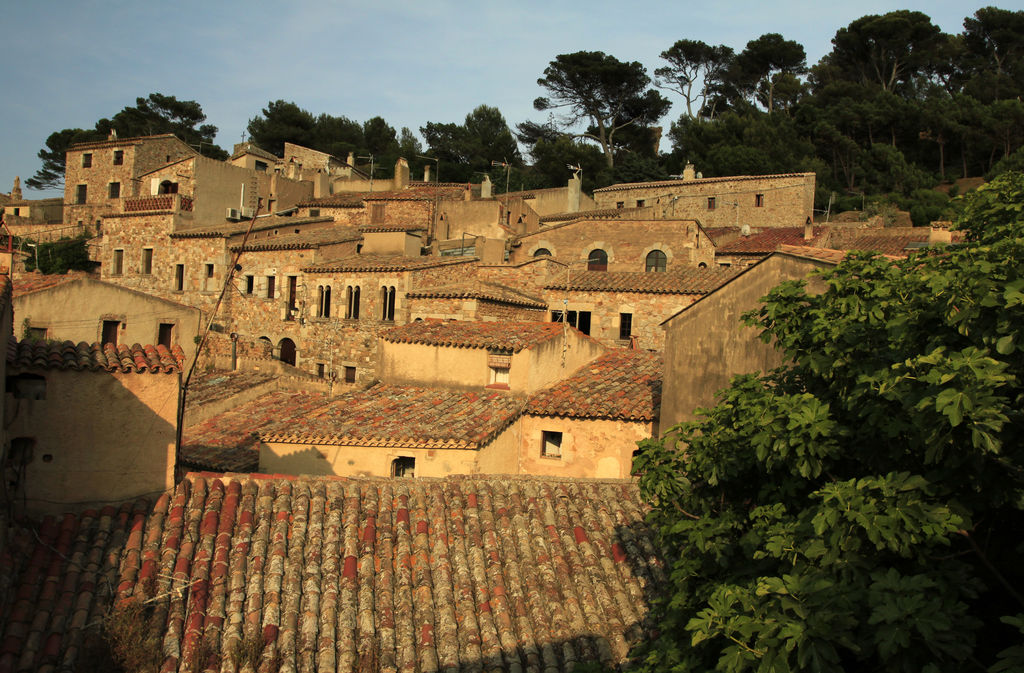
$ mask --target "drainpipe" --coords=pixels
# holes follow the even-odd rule
[[[231,370],[236,372],[237,368],[237,341],[238,337],[237,333],[233,332],[230,334],[231,344]]]

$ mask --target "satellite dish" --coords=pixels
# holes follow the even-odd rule
[[[749,224],[745,224],[740,227],[740,232],[742,236],[749,236],[751,232],[750,226]]]

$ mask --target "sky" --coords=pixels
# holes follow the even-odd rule
[[[481,103],[499,108],[511,127],[524,120],[545,121],[546,114],[533,110],[532,101],[545,93],[535,82],[555,55],[583,50],[606,52],[621,60],[643,62],[650,74],[663,63],[658,55],[679,39],[694,39],[742,50],[747,42],[772,31],[803,44],[811,65],[828,52],[836,30],[865,15],[904,9],[923,11],[946,33],[961,32],[964,19],[986,3],[971,5],[945,0],[891,2],[868,0],[841,3],[806,0],[748,2],[739,0],[650,2],[646,0],[567,2],[538,0],[457,2],[453,0],[290,1],[178,0],[171,2],[57,0],[46,2],[7,2],[4,8],[4,33],[0,41],[0,191],[8,192],[16,175],[24,181],[42,165],[36,155],[52,132],[65,128],[88,128],[153,92],[200,102],[209,122],[219,128],[217,143],[228,151],[242,139],[247,123],[273,99],[291,101],[315,114],[326,113],[360,121],[379,115],[397,130],[404,126],[417,133],[426,122],[460,122]],[[666,127],[683,112],[684,104],[676,94],[664,92],[674,105],[662,122]],[[997,3],[1003,9],[1024,10],[1024,0]],[[45,198],[61,193],[25,190],[25,198]]]

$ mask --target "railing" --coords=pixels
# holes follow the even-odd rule
[[[186,212],[193,212],[194,200],[188,196],[177,194],[163,194],[154,196],[138,197],[129,197],[124,199],[124,212],[134,212],[180,210]]]

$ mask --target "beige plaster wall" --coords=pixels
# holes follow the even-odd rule
[[[409,256],[419,256],[422,243],[419,235],[401,231],[396,232],[364,232],[362,254],[398,255]]]
[[[567,331],[564,343],[562,338],[552,339],[533,346],[516,355],[528,354],[529,362],[524,366],[517,369],[515,357],[510,374],[512,391],[531,393],[570,376],[578,369],[604,353],[607,349],[601,344],[571,328]],[[524,382],[518,378],[525,368],[527,376]]]
[[[345,446],[297,444],[270,442],[260,444],[260,471],[269,473],[350,476],[391,476],[392,462],[399,457],[416,458],[416,477],[439,477],[451,474],[471,474],[476,472],[477,450],[463,449],[429,449],[406,447]]]
[[[745,272],[674,317],[666,324],[665,369],[661,416],[662,433],[676,423],[694,419],[694,409],[713,405],[718,391],[728,386],[733,375],[757,371],[764,372],[782,364],[782,356],[773,346],[760,341],[760,329],[742,325],[740,315],[760,306],[762,297],[772,288],[786,280],[803,278],[816,269],[828,267],[825,263],[775,254]],[[819,282],[808,286],[809,291],[821,291]]]
[[[402,385],[430,386],[461,389],[479,389],[489,384],[488,353],[486,348],[476,348],[437,347],[432,345],[388,342],[381,339],[380,343],[377,376],[383,382]],[[515,391],[518,371],[528,365],[516,355],[510,369],[511,386]]]
[[[519,446],[520,473],[536,475],[583,478],[628,478],[631,472],[632,456],[637,447],[637,442],[652,436],[654,427],[648,422],[634,422],[614,420],[581,419],[524,415],[521,420],[521,434]],[[561,458],[546,457],[541,455],[542,445],[542,435],[544,431],[562,432]]]
[[[159,493],[173,485],[176,413],[178,404],[179,376],[175,374],[121,373],[46,370],[37,372],[46,378],[45,400],[17,399],[9,392],[5,397],[5,412],[9,438],[27,437],[35,440],[32,457],[26,466],[18,497],[25,496],[28,510],[44,512],[56,512]],[[8,368],[8,376],[23,370]]]

